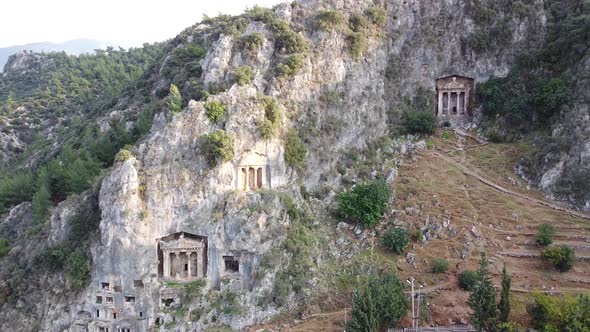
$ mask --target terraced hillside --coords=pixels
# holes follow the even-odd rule
[[[447,130],[438,133],[414,159],[405,161],[394,184],[395,198],[389,221],[379,226],[375,234],[393,225],[416,230],[415,239],[405,254],[399,256],[384,252],[378,245],[378,237],[374,238],[375,246],[373,252],[362,254],[374,256],[373,261],[380,269],[395,271],[402,278],[415,277],[427,295],[430,306],[429,324],[444,325],[465,323],[471,313],[466,303],[470,293],[458,288],[457,273],[467,269],[477,269],[481,251],[485,249],[490,260],[490,273],[498,288],[504,263],[512,276],[512,320],[523,323],[527,322],[526,304],[531,301],[530,293],[537,291],[557,294],[587,292],[590,288],[590,216],[574,211],[544,199],[540,192],[530,189],[524,181],[514,173],[513,167],[518,159],[531,149],[526,143],[510,144],[491,144],[480,142],[469,136],[461,136]],[[565,274],[559,272],[539,258],[542,248],[535,243],[537,226],[544,223],[553,224],[557,231],[553,245],[567,244],[575,248],[577,261],[573,269]],[[344,307],[349,305],[343,288],[343,295],[336,300],[326,301],[331,303],[330,310],[322,315],[311,315],[303,323],[293,324],[293,320],[281,321],[282,330],[289,331],[323,330],[328,331],[343,329]],[[432,274],[432,262],[436,257],[449,260],[449,269],[446,273]],[[352,261],[362,258],[353,256]]]

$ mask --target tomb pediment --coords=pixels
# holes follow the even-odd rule
[[[466,89],[466,86],[460,82],[454,81],[455,82],[451,82],[443,86],[443,89],[450,89],[448,90],[454,89],[460,90],[458,89]]]

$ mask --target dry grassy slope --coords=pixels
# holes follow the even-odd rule
[[[470,268],[477,268],[480,249],[486,249],[491,261],[490,271],[499,286],[503,263],[513,276],[514,309],[513,314],[515,320],[526,320],[525,307],[528,293],[536,290],[564,293],[587,291],[590,287],[590,262],[580,259],[572,271],[563,274],[555,271],[535,257],[511,257],[524,254],[532,256],[538,255],[540,249],[534,242],[536,227],[543,223],[552,223],[557,229],[556,244],[568,244],[574,246],[578,256],[590,257],[590,220],[577,217],[525,199],[504,193],[467,174],[451,161],[458,162],[472,172],[509,190],[542,200],[542,194],[530,189],[513,173],[512,168],[519,156],[527,150],[526,144],[492,144],[468,148],[475,143],[463,138],[442,139],[438,136],[435,149],[424,151],[416,163],[406,165],[400,171],[400,179],[395,187],[400,209],[419,207],[418,212],[414,214],[405,213],[399,218],[420,226],[425,218],[450,219],[456,235],[430,241],[425,245],[414,245],[413,250],[418,258],[417,272],[407,267],[402,275],[413,275],[430,285],[449,284],[446,288],[432,293],[433,312],[435,320],[442,324],[449,318],[455,320],[462,318],[467,319],[468,310],[464,304],[468,293],[458,290],[456,283],[456,268],[459,263],[459,271]],[[444,275],[433,275],[429,270],[429,261],[436,257],[446,257],[450,262],[450,272]],[[469,252],[465,260],[461,259],[461,254]]]
[[[572,271],[565,273],[559,273],[536,257],[512,257],[520,255],[534,256],[539,254],[540,249],[534,242],[537,226],[543,223],[552,223],[557,229],[556,244],[568,244],[574,246],[578,257],[590,257],[590,219],[581,218],[495,189],[472,176],[478,175],[506,189],[536,199],[543,199],[542,193],[526,187],[526,183],[513,173],[513,167],[520,156],[530,148],[525,144],[490,144],[482,145],[468,137],[441,138],[441,133],[437,133],[433,139],[434,149],[423,150],[415,161],[407,162],[399,171],[400,176],[394,185],[395,195],[393,218],[383,224],[400,223],[411,229],[423,227],[427,222],[441,224],[448,221],[449,227],[442,230],[438,239],[431,239],[425,244],[413,243],[408,251],[416,255],[415,268],[406,261],[405,257],[388,254],[377,249],[374,253],[383,270],[394,270],[403,278],[413,276],[426,287],[431,305],[433,324],[447,325],[451,320],[458,323],[462,320],[468,320],[470,312],[466,304],[469,294],[457,287],[457,265],[460,271],[477,268],[480,250],[486,250],[490,259],[490,273],[499,288],[502,268],[505,263],[512,276],[513,302],[512,319],[526,324],[526,303],[530,301],[530,293],[534,291],[561,293],[577,293],[590,290],[590,261],[579,259]],[[278,325],[266,325],[265,328],[282,326],[281,331],[338,331],[342,329],[343,309],[338,311],[312,315],[304,323],[282,322]],[[431,274],[431,260],[438,257],[449,259],[449,272],[442,274]],[[332,304],[342,301],[342,297],[335,294],[334,299],[326,300]],[[465,174],[464,167],[474,174]],[[335,289],[342,290],[336,283]],[[361,260],[367,257],[354,257]]]

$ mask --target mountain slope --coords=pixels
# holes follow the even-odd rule
[[[24,51],[41,52],[65,52],[72,55],[77,55],[85,53],[92,53],[97,49],[104,49],[108,46],[115,46],[112,44],[91,39],[76,39],[57,44],[45,42],[25,44],[26,45],[18,45],[0,48],[0,73],[3,70],[6,63],[11,55]]]
[[[340,2],[306,0],[269,9],[254,8],[237,17],[220,15],[188,28],[161,49],[126,88],[107,94],[112,100],[104,104],[100,93],[68,110],[85,120],[71,129],[67,122],[58,127],[68,136],[53,141],[51,158],[17,153],[2,182],[11,184],[0,233],[10,248],[0,267],[0,325],[1,330],[116,329],[202,330],[223,326],[240,330],[284,313],[304,315],[321,307],[341,307],[349,303],[351,290],[367,275],[386,272],[422,275],[429,284],[452,285],[455,275],[436,276],[427,273],[429,260],[437,254],[469,266],[480,250],[508,254],[511,242],[503,237],[520,217],[529,229],[543,216],[564,229],[584,222],[544,207],[538,207],[504,194],[463,173],[460,168],[424,150],[432,141],[402,134],[404,113],[432,113],[435,79],[452,74],[474,77],[477,87],[492,78],[506,75],[515,67],[522,52],[543,47],[549,29],[544,1],[386,1],[375,5],[373,1],[355,0]],[[337,215],[338,193],[381,176],[397,192],[378,226],[369,229]],[[381,232],[390,226],[422,229],[429,242],[415,246],[405,260],[375,248]],[[512,169],[513,158],[494,165],[494,157],[510,146],[448,151],[448,158],[495,177]],[[531,259],[527,264],[537,275],[552,274]],[[35,172],[10,176],[23,165],[34,165]],[[414,175],[409,163],[418,153],[423,156]],[[453,314],[457,320],[467,319],[469,313],[459,307]],[[466,297],[450,285],[449,296]],[[16,110],[10,109],[11,122],[3,128],[12,129]],[[477,162],[491,162],[489,172]],[[571,275],[585,278],[585,273],[574,270]],[[442,304],[433,315],[446,314]],[[33,107],[26,113],[36,115],[39,108]],[[442,206],[434,195],[447,198]],[[532,217],[518,215],[520,210],[530,213]],[[14,75],[27,75],[26,67]],[[498,211],[518,213],[513,217]]]

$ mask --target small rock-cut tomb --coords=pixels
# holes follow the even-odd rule
[[[178,281],[189,281],[205,277],[207,270],[207,238],[183,232],[172,234],[160,239],[158,244],[159,268],[159,276],[168,279],[172,279]]]
[[[474,81],[472,78],[456,75],[443,77],[436,80],[437,103],[436,104],[436,116],[441,117],[445,116],[452,117],[472,116],[472,105],[471,101],[473,97],[474,87]]]
[[[248,166],[240,166],[238,169],[238,189],[245,191],[252,191],[267,187],[267,178],[266,174],[267,166],[261,165],[250,165]]]

